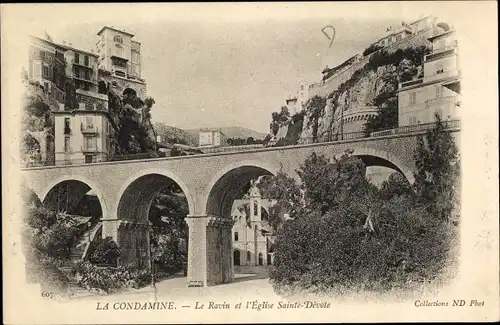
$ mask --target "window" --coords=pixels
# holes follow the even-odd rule
[[[89,57],[90,56],[86,55],[84,57],[84,65],[89,66]]]
[[[416,92],[411,92],[409,95],[409,101],[410,103],[408,104],[412,105],[415,105],[416,103]]]
[[[258,263],[260,266],[263,265],[263,258],[262,253],[259,253],[258,256]]]
[[[70,118],[65,118],[64,121],[64,134],[69,135],[67,134],[71,134],[70,122]]]
[[[90,80],[90,72],[87,70],[85,70],[84,75],[85,75],[85,79],[88,80]]]
[[[86,124],[87,128],[92,128],[93,126],[93,116],[89,115],[87,115],[86,118]]]
[[[238,232],[235,232],[234,236],[234,240],[237,241],[239,240],[239,236]]]
[[[114,41],[115,42],[121,44],[123,43],[123,41],[121,37],[122,36],[117,35],[116,36],[115,35],[113,39]]]
[[[249,251],[247,251],[247,261],[251,261],[251,252]]]
[[[79,53],[75,53],[75,59],[74,57],[75,63],[77,63],[78,64],[80,60],[79,59]]]
[[[139,61],[139,57],[138,53],[134,52],[132,52],[132,62],[134,63],[138,63]]]
[[[257,202],[254,202],[254,216],[258,216],[258,206]]]
[[[85,163],[91,163],[93,162],[93,158],[92,155],[85,155]]]
[[[301,91],[304,90],[304,87],[305,86],[301,85]]]
[[[435,89],[436,91],[436,98],[441,98],[443,94],[443,89],[441,85],[437,85]]]
[[[398,42],[402,40],[402,35],[397,35],[396,38],[397,43]]]
[[[89,91],[90,89],[90,87],[88,83],[85,83],[84,86],[84,90]]]
[[[234,264],[234,265],[239,266],[240,264],[240,252],[239,250],[235,250],[233,254]]]
[[[87,150],[91,150],[96,149],[97,145],[97,139],[94,137],[85,137],[84,140],[84,148]]]
[[[64,150],[65,152],[69,152],[70,150],[70,137],[65,137],[64,142]]]
[[[416,123],[416,117],[412,116],[410,116],[409,119],[409,125],[415,125]]]
[[[437,44],[436,48],[437,46],[436,50],[444,50],[446,47],[446,41],[445,39],[441,39],[437,42],[436,46]]]
[[[47,65],[43,65],[43,71],[42,69],[43,77],[45,78],[49,78],[49,67]]]

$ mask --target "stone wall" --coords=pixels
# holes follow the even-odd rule
[[[255,266],[245,265],[243,266],[234,266],[234,273],[237,274],[255,274],[263,276],[269,276],[270,266]]]

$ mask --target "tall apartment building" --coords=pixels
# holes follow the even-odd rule
[[[114,152],[114,139],[116,126],[108,111],[108,95],[98,93],[98,55],[91,52],[65,45],[61,45],[66,49],[64,55],[67,63],[66,68],[66,77],[72,84],[68,87],[69,109],[54,112],[55,118],[55,136],[56,164],[89,163],[107,161]]]
[[[432,52],[424,57],[423,78],[409,81],[399,84],[398,94],[399,114],[399,126],[404,126],[427,123],[432,123],[435,119],[435,114],[438,114],[444,120],[453,120],[459,118],[460,93],[460,71],[458,49],[455,30],[450,29],[428,38],[432,43]]]
[[[98,69],[103,72],[99,74],[99,87],[102,89],[112,87],[122,96],[125,90],[129,89],[133,90],[138,97],[142,99],[146,98],[146,85],[145,81],[141,76],[142,71],[141,60],[141,43],[133,39],[134,34],[109,26],[105,26],[96,34],[100,37],[96,45],[98,58]]]
[[[50,41],[29,35],[29,50],[27,75],[29,82],[43,91],[47,98],[48,103],[53,110],[58,109],[60,104],[66,102],[66,85],[65,70],[66,64],[64,54],[65,48]]]

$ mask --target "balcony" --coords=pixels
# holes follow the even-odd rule
[[[97,135],[98,133],[98,128],[93,125],[86,125],[83,123],[81,123],[81,132],[84,134],[90,134]]]
[[[449,70],[440,72],[437,72],[431,75],[424,75],[424,81],[425,83],[434,81],[439,80],[444,80],[449,79],[450,81],[454,79],[459,79],[461,75],[461,71],[457,69],[453,69]]]
[[[94,70],[96,68],[95,65],[93,65],[89,63],[90,64],[85,64],[81,62],[77,61],[73,59],[72,61],[71,59],[71,63],[80,67],[82,67],[90,70]]]
[[[457,53],[458,48],[456,44],[453,45],[434,49],[432,53],[424,56],[424,62],[428,62],[436,60],[447,57],[452,55],[456,55]]]
[[[81,147],[81,152],[84,153],[97,153],[98,151],[97,147],[92,146],[92,147],[84,145],[84,146]]]
[[[97,84],[97,80],[91,76],[87,76],[75,73],[74,75],[74,79],[81,81],[88,82],[93,84]]]
[[[399,84],[399,89],[406,87],[417,85],[423,83],[423,78],[419,78],[421,79],[412,80],[404,82]]]
[[[446,112],[453,112],[455,108],[459,105],[459,97],[457,96],[448,96],[444,97],[431,99],[426,101],[426,107],[429,108],[437,108],[442,110]]]

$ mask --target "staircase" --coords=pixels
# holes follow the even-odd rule
[[[64,268],[70,268],[79,261],[84,260],[87,254],[91,242],[93,241],[97,234],[101,232],[102,228],[102,222],[98,222],[92,227],[84,233],[77,244],[71,249],[70,256],[64,263]]]

